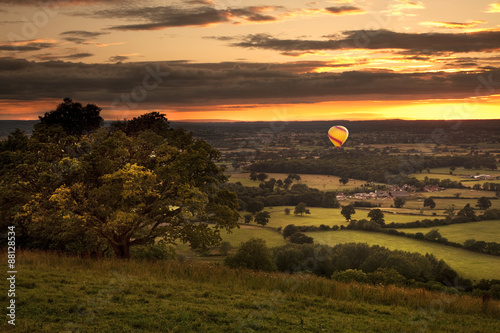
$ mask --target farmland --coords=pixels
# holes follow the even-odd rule
[[[300,174],[301,180],[297,182],[306,184],[310,187],[319,189],[325,191],[333,191],[331,190],[339,191],[356,188],[366,183],[365,181],[353,179],[349,179],[349,182],[345,185],[339,182],[340,177],[329,175],[316,175]],[[234,183],[239,182],[246,186],[259,186],[260,182],[258,181],[252,181],[249,177],[250,173],[236,172],[229,172],[230,182]],[[268,175],[268,179],[274,178],[283,180],[289,175],[281,173],[265,173]]]

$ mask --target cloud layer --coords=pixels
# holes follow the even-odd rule
[[[485,69],[481,72],[435,73],[399,73],[384,71],[349,71],[341,73],[309,73],[310,69],[330,65],[324,62],[302,62],[268,65],[245,63],[192,64],[184,62],[95,64],[76,63],[59,61],[33,62],[18,59],[2,58],[0,62],[0,99],[34,100],[44,98],[60,98],[67,96],[81,100],[91,100],[101,104],[125,107],[143,102],[156,103],[163,106],[186,104],[209,105],[219,103],[253,104],[260,103],[298,103],[334,100],[360,100],[378,98],[391,99],[466,98],[489,94],[500,87],[500,82],[494,82],[500,75],[500,68]],[[485,86],[484,82],[489,82],[490,87]]]
[[[486,31],[471,33],[405,33],[386,30],[356,30],[354,31],[346,31],[339,35],[329,35],[329,39],[319,40],[289,39],[279,39],[267,34],[254,34],[245,36],[238,41],[229,44],[238,47],[268,49],[283,52],[301,52],[305,53],[323,50],[364,49],[395,49],[406,50],[416,53],[463,52],[478,52],[499,49],[500,31]]]

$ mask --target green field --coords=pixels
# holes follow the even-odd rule
[[[270,212],[271,218],[268,226],[273,228],[284,227],[290,224],[301,225],[308,225],[319,226],[322,224],[330,226],[337,225],[347,225],[348,223],[343,215],[341,215],[341,208],[325,208],[309,207],[311,214],[297,215],[293,215],[294,207],[278,206],[280,207],[265,208],[266,211]],[[385,219],[386,223],[397,222],[404,223],[428,218],[428,216],[393,214],[385,213]],[[368,209],[361,209],[355,208],[356,213],[351,217],[354,219],[369,219],[367,216],[370,210]],[[291,212],[289,216],[284,213],[285,208],[289,208]]]
[[[455,208],[459,210],[463,208],[467,204],[476,209],[477,198],[468,198],[463,198],[454,199],[448,198],[432,198],[437,206],[431,210],[429,207],[423,208],[424,199],[422,198],[415,200],[409,200],[405,203],[404,208],[409,208],[418,211],[422,209],[425,214],[430,214],[434,212],[438,215],[444,215],[444,210],[450,206],[455,204]],[[490,208],[500,209],[500,199],[490,198],[492,205]],[[476,213],[478,215],[484,212],[481,210],[477,210]]]
[[[281,234],[269,228],[265,228],[257,226],[254,224],[250,225],[241,225],[239,229],[233,229],[231,233],[227,233],[224,231],[221,232],[221,236],[223,240],[228,242],[234,247],[239,247],[242,242],[246,242],[252,238],[259,238],[264,239],[269,247],[275,247],[285,245],[286,242]]]
[[[313,276],[257,272],[239,269],[231,269],[217,265],[195,262],[136,261],[132,260],[78,258],[40,252],[17,252],[17,265],[16,326],[9,325],[5,316],[0,325],[0,332],[81,332],[113,333],[118,332],[378,332],[498,332],[500,328],[500,303],[492,300],[485,309],[480,298],[412,289],[404,289],[393,286],[370,286],[353,283],[347,284]],[[8,303],[7,294],[1,296],[4,306]]]
[[[479,175],[489,175],[493,177],[500,177],[500,170],[474,169],[469,170],[462,168],[458,168],[454,170],[452,175],[450,175],[450,169],[446,167],[440,168],[434,168],[430,169],[430,173],[425,171],[421,173],[414,173],[409,175],[410,177],[414,177],[419,180],[424,180],[425,177],[432,178],[436,178],[441,180],[445,179],[449,179],[453,181],[457,181],[462,182],[463,186],[472,187],[476,184],[482,185],[486,182],[493,183],[500,183],[500,179],[490,179],[486,180],[482,179],[475,179],[465,178],[462,176]]]
[[[444,237],[453,242],[462,243],[469,239],[475,239],[476,241],[495,242],[500,242],[500,220],[491,220],[489,221],[484,221],[465,223],[448,225],[426,228],[411,228],[397,229],[406,233],[415,233],[419,232],[426,233],[433,229],[439,229],[440,234]]]
[[[442,259],[446,262],[461,275],[477,282],[481,279],[500,279],[500,257],[487,255],[473,252],[440,244],[380,233],[351,230],[341,230],[337,231],[310,232],[305,234],[315,239],[315,243],[332,245],[350,242],[358,242],[367,243],[370,245],[377,245],[384,246],[392,250],[398,249],[411,252],[426,253],[433,253],[437,258]]]
[[[485,197],[495,197],[495,192],[493,191],[474,190],[470,189],[456,189],[450,188],[441,191],[429,192],[423,192],[418,194],[424,197],[455,197],[456,193],[460,193],[459,198],[477,198],[484,196]]]
[[[359,187],[367,182],[365,181],[352,179],[345,185],[338,182],[340,177],[328,175],[319,175],[301,174],[301,181],[294,181],[294,184],[299,183],[307,184],[309,187],[327,191],[335,190],[340,192],[344,189],[350,189]],[[240,182],[246,186],[259,186],[260,182],[249,180],[250,173],[240,172],[229,172],[227,173],[230,177],[229,181],[232,183]],[[272,178],[284,180],[287,178],[288,174],[278,173],[266,173],[268,176],[267,180]]]

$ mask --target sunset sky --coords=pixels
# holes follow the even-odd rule
[[[0,119],[36,119],[45,112],[53,110],[66,96],[82,103],[94,103],[103,108],[101,115],[108,120],[128,119],[150,111],[166,113],[169,120],[235,121],[367,119],[500,119],[500,0],[424,0],[420,1],[398,0],[307,1],[289,0],[198,0],[182,1],[154,0],[140,1],[118,0],[0,0]]]

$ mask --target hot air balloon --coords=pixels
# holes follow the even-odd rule
[[[328,136],[331,141],[338,150],[343,144],[346,140],[348,136],[348,129],[343,126],[334,126],[330,128],[328,132]]]

